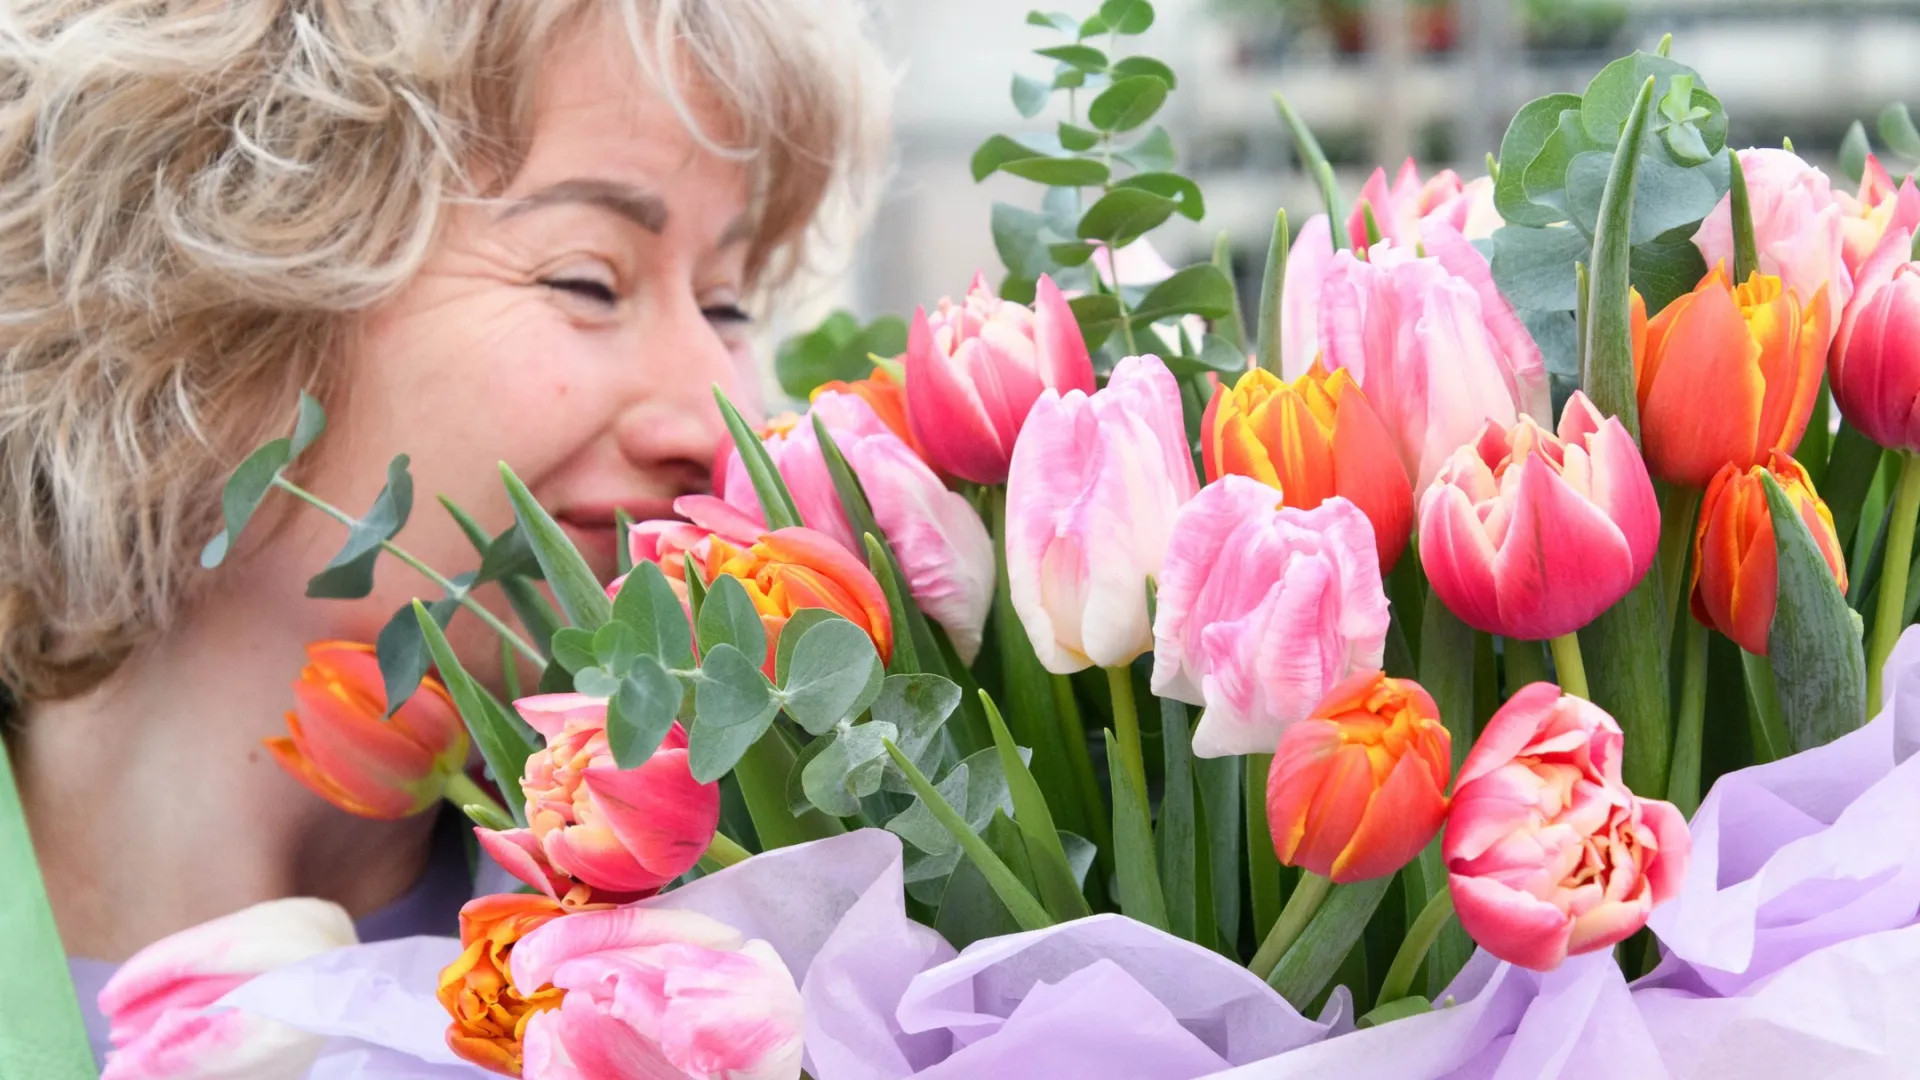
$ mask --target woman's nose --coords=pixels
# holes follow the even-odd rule
[[[713,393],[717,387],[753,423],[760,413],[757,377],[752,361],[728,347],[696,307],[692,319],[677,316],[670,327],[655,326],[639,347],[645,351],[636,367],[643,373],[633,399],[617,421],[615,431],[621,453],[642,473],[666,479],[674,494],[707,490],[717,452],[729,436]]]

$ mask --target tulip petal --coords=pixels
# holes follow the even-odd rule
[[[1093,394],[1097,386],[1090,356],[1080,326],[1064,295],[1048,274],[1041,274],[1035,284],[1034,317],[1034,342],[1039,369],[1038,373],[1045,386],[1063,392],[1076,389]]]
[[[1004,481],[1007,452],[974,386],[954,369],[954,361],[936,345],[924,309],[917,309],[910,326],[905,363],[909,417],[913,431],[935,464],[947,472],[978,483],[998,483]]]
[[[1548,640],[1578,630],[1626,594],[1638,580],[1623,532],[1601,509],[1576,492],[1540,458],[1525,463],[1513,507],[1511,525],[1491,568],[1501,617],[1497,627],[1482,627],[1529,640]]]
[[[677,942],[690,943],[717,950],[734,950],[746,943],[739,931],[708,916],[695,912],[659,907],[631,905],[609,909],[578,912],[542,925],[517,942],[510,960],[515,985],[539,987],[551,983],[558,967],[578,956]]]
[[[687,751],[661,749],[635,769],[589,768],[582,773],[582,781],[598,806],[605,821],[627,853],[652,872],[669,880],[691,869],[706,850],[719,824],[720,796],[718,783],[702,784],[692,779],[687,762]]]
[[[1552,904],[1489,879],[1452,874],[1448,878],[1457,917],[1469,937],[1496,957],[1535,971],[1551,971],[1566,960],[1572,920]]]
[[[1377,788],[1350,840],[1332,866],[1328,876],[1337,883],[1367,880],[1396,872],[1413,860],[1439,833],[1447,812],[1443,775],[1436,777],[1418,754],[1410,750],[1403,753],[1385,782]]]
[[[476,827],[474,831],[479,847],[515,878],[538,889],[552,900],[559,901],[574,884],[570,879],[554,870],[546,862],[545,855],[531,831],[526,829],[498,830]]]
[[[1335,260],[1335,248],[1327,215],[1319,214],[1311,217],[1292,239],[1284,272],[1281,296],[1281,352],[1283,377],[1291,381],[1306,373],[1322,350],[1321,323],[1321,291]]]

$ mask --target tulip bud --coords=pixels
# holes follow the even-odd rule
[[[1389,678],[1377,670],[1360,673],[1333,688],[1307,719],[1286,729],[1275,751],[1267,787],[1266,810],[1278,860],[1343,884],[1391,874],[1412,860],[1438,833],[1447,812],[1445,791],[1451,772],[1451,739],[1430,696],[1415,681]]]
[[[1755,273],[1746,284],[1730,288],[1724,266],[1717,266],[1694,291],[1676,299],[1646,325],[1644,355],[1636,353],[1642,446],[1650,473],[1664,481],[1698,489],[1727,462],[1744,469],[1765,461],[1771,450],[1790,451],[1799,444],[1819,394],[1829,333],[1825,295],[1800,297],[1774,276]]]
[[[1912,260],[1913,232],[1891,228],[1861,269],[1858,285],[1830,354],[1830,382],[1836,405],[1846,420],[1875,443],[1893,450],[1920,451],[1920,263]]]
[[[1523,416],[1509,431],[1488,423],[1479,440],[1456,451],[1420,504],[1420,557],[1434,593],[1464,622],[1483,631],[1526,640],[1552,639],[1578,630],[1628,593],[1650,569],[1660,537],[1659,513],[1650,478],[1634,442],[1616,418],[1603,417],[1582,392],[1575,391],[1563,412],[1557,437]]]
[[[1808,306],[1824,288],[1827,308],[1825,327],[1831,336],[1852,294],[1851,276],[1845,263],[1842,212],[1825,174],[1788,150],[1754,147],[1738,152],[1747,187],[1759,272],[1777,277]],[[1709,266],[1734,262],[1730,196],[1724,196],[1696,230],[1693,241]]]
[[[912,429],[935,469],[982,485],[1005,482],[1014,444],[1034,403],[1045,390],[1094,392],[1095,378],[1085,341],[1064,296],[1047,275],[1039,277],[1033,308],[1000,299],[979,273],[961,304],[943,299],[933,313],[917,310],[911,323],[906,358],[907,405]]]
[[[1306,375],[1287,383],[1261,368],[1245,372],[1231,388],[1218,387],[1202,422],[1202,453],[1209,482],[1229,473],[1247,476],[1278,488],[1285,506],[1309,510],[1337,494],[1354,503],[1372,523],[1381,571],[1390,570],[1404,550],[1412,524],[1412,486],[1383,425],[1349,372],[1342,370],[1330,374],[1317,362]]]
[[[521,1076],[525,1028],[534,1014],[560,1006],[564,992],[548,984],[524,990],[513,981],[510,959],[516,944],[527,934],[565,913],[562,906],[546,896],[513,893],[478,897],[461,908],[459,919],[462,954],[441,972],[437,998],[452,1018],[446,1032],[447,1047],[462,1059],[506,1076]]]
[[[373,645],[328,640],[307,646],[308,663],[293,686],[297,708],[285,714],[290,736],[264,740],[279,765],[308,788],[337,807],[359,816],[380,819],[402,819],[430,808],[442,797],[447,781],[465,767],[469,744],[467,732],[446,690],[434,678],[424,678],[414,695],[390,718],[386,717],[387,696]]]
[[[1770,471],[1812,534],[1843,594],[1847,587],[1846,569],[1830,511],[1814,490],[1806,470],[1786,453],[1774,452],[1766,465],[1743,470],[1729,463],[1713,479],[1706,492],[1695,537],[1691,607],[1695,617],[1756,655],[1766,655],[1777,596],[1777,551],[1768,498],[1762,477]]]
[[[1910,231],[1920,228],[1920,191],[1909,174],[1897,187],[1875,155],[1868,154],[1858,195],[1851,196],[1842,191],[1833,194],[1842,211],[1843,257],[1848,270],[1857,278],[1866,260],[1891,228]]]
[[[1514,695],[1488,722],[1460,769],[1441,847],[1456,913],[1468,936],[1496,957],[1537,971],[1553,970],[1569,956],[1600,950],[1625,939],[1644,925],[1653,907],[1674,896],[1683,881],[1691,843],[1685,819],[1672,804],[1636,797],[1620,778],[1623,733],[1614,719],[1598,707],[1547,683],[1533,683]]]

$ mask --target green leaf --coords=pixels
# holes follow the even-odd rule
[[[1798,514],[1770,474],[1763,475],[1773,526],[1777,558],[1778,592],[1767,648],[1778,684],[1780,705],[1795,753],[1826,744],[1863,724],[1867,715],[1865,656],[1855,618],[1802,517]]]
[[[1104,184],[1110,175],[1108,167],[1098,161],[1082,158],[1055,158],[1036,155],[1004,163],[1000,170],[1031,181],[1053,186],[1070,187],[1094,186]]]
[[[1729,196],[1734,255],[1732,271],[1735,283],[1745,283],[1758,268],[1755,234],[1748,189],[1742,167],[1737,155],[1729,155],[1730,177],[1730,189]]]
[[[0,1075],[41,1080],[93,1080],[97,1074],[68,961],[64,953],[16,785],[5,741],[0,739],[0,912],[4,912],[8,939],[6,973],[0,980]]]
[[[1668,232],[1684,229],[1688,232],[1717,205],[1728,186],[1728,154],[1699,167],[1685,167],[1672,163],[1663,152],[1643,152],[1635,187],[1629,243],[1643,245]],[[1594,230],[1613,159],[1612,150],[1583,152],[1574,159],[1565,176],[1567,204],[1575,222],[1583,229]]]
[[[1128,782],[1113,733],[1103,729],[1113,805],[1113,837],[1115,848],[1116,879],[1121,910],[1127,916],[1164,931],[1170,928],[1164,893],[1158,872],[1147,807],[1142,805],[1132,785]]]
[[[1139,188],[1175,200],[1179,214],[1193,221],[1199,221],[1205,215],[1205,206],[1201,191],[1195,182],[1181,174],[1170,172],[1142,172],[1114,183],[1114,189]]]
[[[910,597],[901,587],[891,552],[872,531],[862,534],[868,557],[868,565],[887,600],[891,622],[894,628],[892,655],[888,661],[887,674],[910,674],[920,670],[918,651],[911,620],[919,614]]]
[[[566,627],[556,631],[551,641],[553,656],[570,674],[598,664],[595,649],[595,632],[573,627]]]
[[[887,749],[894,762],[907,777],[921,801],[945,829],[983,876],[1023,930],[1043,929],[1054,924],[1044,908],[949,804],[910,760],[895,746],[889,743]]]
[[[1259,310],[1257,316],[1255,358],[1259,366],[1277,376],[1282,373],[1281,339],[1282,309],[1281,305],[1285,266],[1289,255],[1290,239],[1287,215],[1284,209],[1277,212],[1262,279]]]
[[[1319,143],[1308,126],[1297,114],[1283,96],[1276,92],[1273,97],[1277,109],[1294,140],[1296,150],[1305,168],[1316,180],[1321,190],[1322,199],[1331,222],[1345,221],[1346,212],[1333,171]],[[1335,229],[1334,244],[1339,247],[1339,230]]]
[[[491,540],[483,550],[481,566],[476,577],[476,584],[490,583],[512,576],[538,578],[542,571],[524,532],[517,523],[510,526]]]
[[[807,629],[791,654],[782,688],[785,711],[803,728],[816,736],[865,709],[878,693],[880,662],[872,641],[861,628],[844,619],[825,620]]]
[[[581,669],[574,677],[574,689],[576,693],[595,698],[609,698],[618,691],[620,684],[619,676],[603,667],[593,665]]]
[[[613,602],[611,617],[634,631],[638,653],[652,656],[670,669],[686,670],[693,667],[692,631],[688,621],[688,613],[658,565],[644,561],[628,574]]]
[[[1219,334],[1208,333],[1203,336],[1200,349],[1196,355],[1189,357],[1174,357],[1167,361],[1169,368],[1179,375],[1213,374],[1235,377],[1247,370],[1248,357]],[[1230,384],[1232,379],[1223,380]]]
[[[202,550],[201,565],[210,570],[220,565],[282,470],[291,458],[289,439],[279,438],[264,444],[249,455],[236,469],[223,488],[222,503],[225,525],[222,531],[210,540]]]
[[[938,737],[944,724],[961,702],[961,688],[950,679],[930,672],[887,676],[871,708],[872,720],[894,725],[899,734],[895,744],[925,772],[936,769],[941,756],[942,745]],[[892,789],[904,794],[912,792],[902,777]]]
[[[685,691],[679,679],[669,673],[653,656],[641,655],[634,660],[608,704],[607,719],[608,744],[619,769],[636,768],[650,758],[670,730],[680,708]]]
[[[537,739],[518,717],[510,718],[466,672],[441,629],[424,604],[417,600],[412,603],[415,617],[443,681],[475,745],[479,748],[490,775],[501,791],[508,808],[519,825],[526,826],[525,796],[519,786],[526,760],[537,747]]]
[[[1233,956],[1231,942],[1236,937],[1241,920],[1242,877],[1241,826],[1243,815],[1240,783],[1243,766],[1242,759],[1237,757],[1195,759],[1194,768],[1207,846],[1204,862],[1211,881],[1212,920],[1228,943],[1228,956]]]
[[[1041,152],[1019,143],[1004,135],[996,134],[990,137],[977,148],[970,161],[971,174],[976,182],[982,181],[1008,163],[1022,159],[1044,156]]]
[[[1581,96],[1569,93],[1557,93],[1529,102],[1515,115],[1502,139],[1495,189],[1495,207],[1508,225],[1547,226],[1566,219],[1563,209],[1537,203],[1528,195],[1525,181],[1529,170],[1558,130],[1563,113],[1580,108]]]
[[[1120,308],[1117,298],[1109,294],[1094,293],[1075,297],[1069,300],[1069,307],[1073,312],[1089,350],[1097,349],[1118,325],[1120,318]]]
[[[532,548],[555,598],[571,624],[589,630],[596,630],[611,617],[612,603],[584,560],[553,518],[538,503],[510,467],[501,463],[501,474],[520,526]]]
[[[297,459],[324,432],[327,421],[325,410],[316,399],[303,389],[299,395],[295,428],[289,445],[289,460]]]
[[[1115,158],[1142,172],[1157,172],[1171,170],[1176,163],[1177,155],[1170,135],[1163,126],[1156,125],[1144,136],[1129,146],[1114,153]]]
[[[1708,272],[1703,257],[1691,241],[1692,226],[1687,226],[1662,235],[1654,240],[1633,247],[1630,260],[1630,282],[1641,294],[1650,315],[1657,314],[1677,298],[1693,290]]]
[[[754,433],[721,389],[716,384],[714,394],[737,452],[750,478],[761,508],[768,531],[803,525],[803,521],[785,483],[760,437]]]
[[[1079,20],[1073,16],[1065,13],[1049,13],[1038,10],[1031,10],[1026,17],[1027,24],[1055,29],[1063,33],[1074,34],[1078,31]]]
[[[1655,79],[1650,75],[1640,87],[1634,110],[1621,135],[1600,206],[1591,262],[1586,341],[1583,350],[1582,388],[1603,414],[1616,416],[1637,442],[1639,433],[1628,299],[1630,246],[1634,195],[1644,143],[1642,137],[1655,87]]]
[[[1055,90],[1064,89],[1077,89],[1085,86],[1087,79],[1087,73],[1080,69],[1064,63],[1056,64],[1056,70],[1052,85]]]
[[[1305,1012],[1319,995],[1359,939],[1394,879],[1390,875],[1334,887],[1305,929],[1284,954],[1266,981],[1297,1009]]]
[[[1856,119],[1849,127],[1839,146],[1838,158],[1841,169],[1856,185],[1861,181],[1865,174],[1867,157],[1872,153],[1872,147],[1863,124]]]
[[[602,626],[593,636],[593,652],[597,665],[617,677],[624,674],[639,654],[638,637],[630,627],[616,620]]]
[[[1198,934],[1198,882],[1199,842],[1192,761],[1190,722],[1186,704],[1169,698],[1161,698],[1162,742],[1165,778],[1156,830],[1158,864],[1165,895],[1170,930],[1178,936],[1207,945]]]
[[[1120,248],[1161,224],[1174,213],[1178,205],[1174,200],[1142,189],[1115,186],[1090,207],[1079,223],[1078,234],[1082,239],[1105,241],[1111,247]]]
[[[776,351],[774,367],[782,391],[796,400],[807,400],[816,388],[831,381],[851,381],[866,377],[873,370],[872,356],[893,357],[905,351],[906,322],[894,316],[882,316],[863,326],[851,313],[837,309],[810,331],[785,338]]]
[[[783,626],[776,645],[776,663],[774,681],[776,685],[784,685],[787,680],[793,651],[808,630],[818,623],[835,619],[845,621],[843,616],[829,609],[815,608],[804,608],[796,611]]]
[[[1608,63],[1589,83],[1582,97],[1580,107],[1582,124],[1591,141],[1603,145],[1618,144],[1629,123],[1647,103],[1641,100],[1643,87],[1651,79],[1654,84],[1649,101],[1666,95],[1676,77],[1689,79],[1697,95],[1705,93],[1695,70],[1670,59],[1641,51]],[[1716,128],[1714,121],[1703,121],[1700,125],[1713,153],[1724,144],[1724,117],[1723,113]]]
[[[376,657],[382,674],[384,691],[388,705],[386,715],[390,717],[414,694],[430,665],[425,641],[412,608],[409,604],[397,610],[376,638]],[[444,630],[459,603],[457,595],[448,595],[430,604],[426,610]],[[466,589],[474,575],[465,574],[451,580],[457,589]]]
[[[1877,117],[1877,130],[1883,143],[1907,158],[1920,158],[1920,131],[1916,127],[1906,105],[1900,102],[1895,102],[1886,106]]]
[[[812,757],[803,770],[802,788],[812,806],[834,816],[848,817],[860,813],[860,800],[879,790],[884,765],[887,760],[886,747],[898,734],[893,725],[878,720],[839,731],[823,751]]]
[[[1137,35],[1146,31],[1154,22],[1154,10],[1148,0],[1104,0],[1098,14],[1112,33],[1124,35]]]
[[[1043,82],[1017,72],[1012,77],[1010,96],[1015,107],[1022,117],[1029,118],[1036,116],[1045,109],[1052,92],[1052,85],[1048,82]]]
[[[1075,36],[1082,41],[1108,32],[1108,27],[1104,19],[1097,14],[1087,18],[1080,23]]]
[[[1502,294],[1516,307],[1546,312],[1573,311],[1576,305],[1576,282],[1573,266],[1591,253],[1590,241],[1579,230],[1569,227],[1537,228],[1509,225],[1496,230],[1493,236],[1494,251],[1491,261],[1493,277]]]
[[[1232,312],[1234,301],[1233,285],[1215,266],[1203,263],[1184,268],[1152,288],[1134,309],[1133,316],[1136,322],[1148,322],[1174,315],[1196,314],[1209,319],[1221,319]]]
[[[1049,243],[1052,236],[1046,215],[1002,202],[994,202],[990,214],[990,227],[996,250],[1002,262],[1013,276],[1031,280],[1054,269],[1055,261],[1049,254]]]
[[[1099,143],[1100,134],[1090,129],[1062,120],[1058,125],[1057,136],[1065,149],[1076,152],[1091,150]]]
[[[1842,551],[1850,549],[1868,493],[1880,466],[1883,450],[1843,418],[1830,453],[1823,488],[1826,503],[1833,518],[1837,535]]]
[[[992,699],[982,691],[981,698],[1014,806],[1014,820],[1021,834],[1040,899],[1054,920],[1064,922],[1091,914],[1065,853],[1042,791],[1020,756],[1011,736]]]
[[[765,656],[767,648],[765,629],[758,612],[740,581],[729,575],[722,574],[716,578],[703,604],[698,623],[698,640],[702,653],[709,652],[720,644],[731,644],[748,657]]]
[[[1063,267],[1078,267],[1089,261],[1099,246],[1095,244],[1076,242],[1048,245],[1047,250],[1049,257]]]
[[[1093,127],[1106,132],[1123,132],[1135,129],[1153,117],[1165,102],[1170,87],[1156,75],[1137,75],[1116,79],[1089,103],[1087,117]]]
[[[355,599],[367,596],[373,588],[375,563],[382,543],[389,540],[403,528],[410,514],[413,494],[412,478],[408,470],[409,456],[400,453],[390,461],[386,483],[367,513],[352,525],[345,543],[325,569],[308,580],[305,594],[310,598]]]
[[[760,669],[732,645],[721,644],[705,656],[696,690],[696,720],[689,734],[689,768],[695,780],[703,784],[715,781],[732,769],[768,729],[780,706]]]
[[[1139,76],[1150,76],[1158,78],[1171,89],[1177,87],[1177,79],[1172,68],[1160,60],[1145,55],[1137,55],[1123,58],[1112,63],[1110,73],[1113,78],[1118,79]]]
[[[1108,57],[1099,49],[1082,44],[1069,44],[1033,50],[1037,55],[1062,62],[1082,71],[1094,73],[1103,72],[1108,68]]]

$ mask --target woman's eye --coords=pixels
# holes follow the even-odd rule
[[[704,307],[701,312],[709,321],[718,324],[738,325],[751,322],[751,316],[737,304],[724,304]]]
[[[540,283],[557,291],[564,292],[608,305],[616,304],[618,297],[613,288],[604,282],[588,278],[553,278],[544,280]]]

